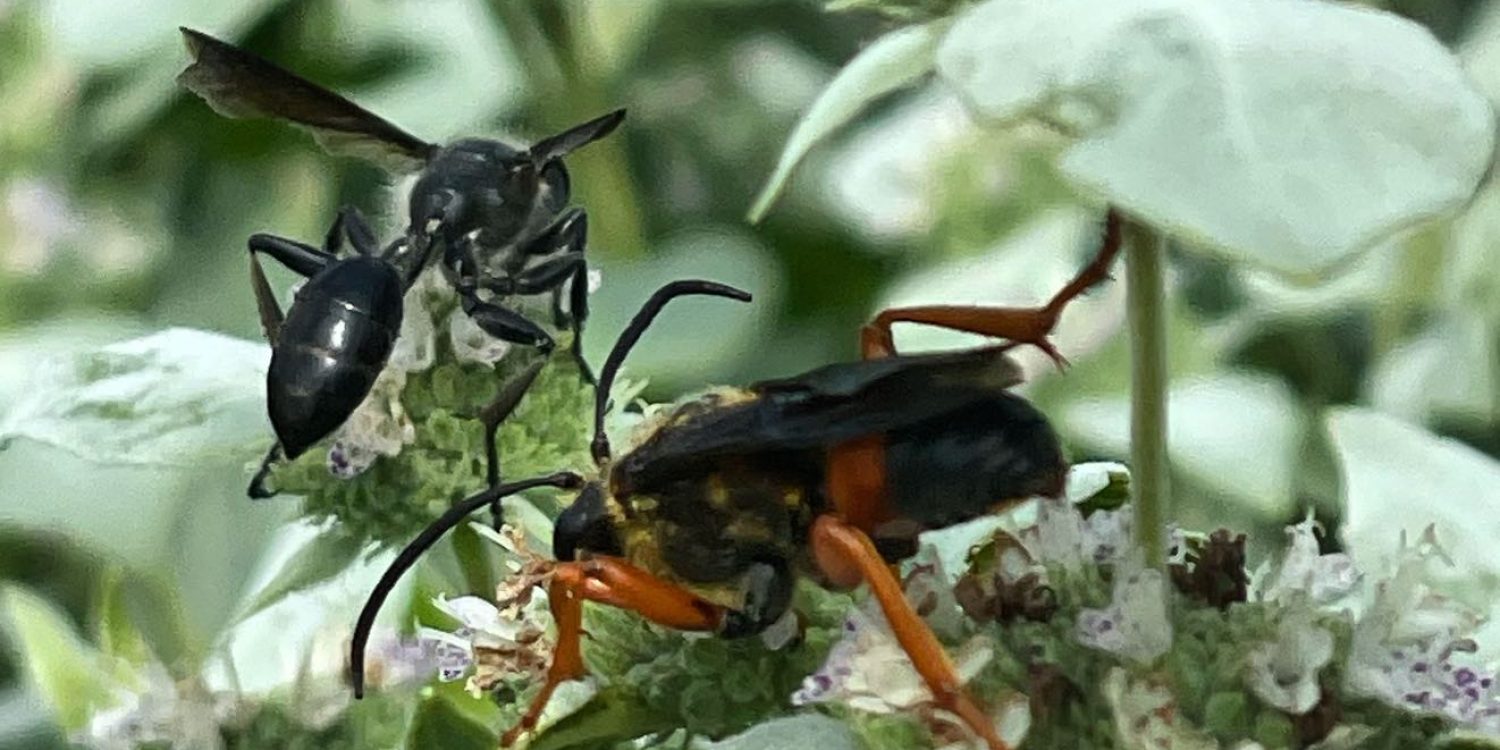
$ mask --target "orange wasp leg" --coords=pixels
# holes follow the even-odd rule
[[[865,581],[881,608],[899,643],[934,696],[937,706],[958,716],[987,743],[990,750],[1009,750],[1009,746],[1000,738],[990,718],[964,691],[953,662],[930,629],[906,600],[899,580],[888,568],[865,533],[833,515],[824,515],[815,520],[810,534],[813,554],[821,570],[837,585],[852,587]]]
[[[549,605],[558,630],[558,641],[543,686],[520,721],[502,736],[501,747],[509,747],[524,733],[534,728],[558,684],[585,676],[586,670],[581,651],[583,601],[590,601],[632,611],[659,625],[685,631],[716,631],[724,616],[724,609],[620,559],[607,557],[596,557],[585,560],[558,564],[548,588]]]
[[[890,327],[897,322],[917,323],[1005,339],[1017,344],[1030,344],[1038,347],[1062,369],[1068,362],[1047,339],[1067,305],[1089,288],[1109,278],[1108,269],[1121,248],[1122,218],[1116,210],[1110,209],[1107,215],[1102,244],[1094,259],[1044,306],[1032,308],[1011,308],[968,306],[924,306],[893,308],[882,311],[861,331],[861,351],[865,360],[894,355],[895,350]]]

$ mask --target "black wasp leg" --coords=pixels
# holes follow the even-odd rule
[[[251,236],[248,242],[249,250],[253,253],[262,253],[270,256],[292,271],[304,277],[311,277],[338,259],[332,254],[296,241],[268,234],[256,234]]]
[[[561,277],[552,288],[552,312],[554,323],[558,328],[570,327],[573,335],[570,351],[585,382],[591,385],[596,382],[593,372],[582,356],[582,331],[588,315],[588,270],[584,254],[586,247],[588,222],[586,212],[580,207],[574,207],[564,212],[540,234],[521,249],[527,255],[545,255],[560,252],[578,256],[579,261],[571,267],[568,276],[571,280],[566,286],[569,297],[568,311],[566,315],[561,304],[565,286]],[[529,270],[536,270],[548,265],[543,264]]]
[[[281,449],[279,443],[272,446],[262,461],[247,490],[247,495],[253,499],[264,499],[272,497],[278,493],[274,490],[267,489],[265,483],[271,472],[272,465],[281,458]]]
[[[479,419],[483,426],[486,457],[487,484],[492,489],[500,484],[501,468],[498,450],[498,429],[513,412],[536,379],[545,363],[539,360],[530,365],[521,373],[503,385],[493,400],[480,411]],[[499,530],[503,522],[503,512],[498,498],[491,504],[492,522],[495,529]]]
[[[588,223],[586,211],[580,207],[573,207],[561,213],[537,235],[522,246],[520,251],[525,255],[549,255],[560,252],[583,252],[587,235]]]
[[[472,288],[465,289],[461,287],[459,291],[462,309],[488,334],[504,341],[535,347],[544,353],[550,353],[555,347],[555,341],[545,330],[518,312],[479,299]]]
[[[588,269],[585,263],[579,265],[569,285],[571,328],[573,334],[570,351],[585,382],[590,385],[597,385],[597,381],[592,370],[583,356],[583,333],[589,313]]]
[[[305,277],[314,275],[335,260],[334,256],[307,245],[291,240],[267,234],[256,234],[249,239],[248,246],[251,256],[251,282],[263,331],[269,343],[274,346],[284,316],[257,257],[261,253],[269,255],[291,270]]]
[[[461,309],[485,332],[504,341],[532,346],[549,355],[555,347],[555,342],[551,335],[534,322],[518,312],[480,299],[473,281],[461,274],[455,288],[460,297]],[[472,238],[465,237],[456,245],[458,253],[472,258]]]
[[[352,206],[345,206],[340,210],[338,222],[343,224],[344,230],[356,252],[366,256],[378,255],[380,251],[379,243],[376,233],[360,210]]]
[[[412,224],[408,233],[417,240],[419,253],[425,258],[430,252],[434,237],[440,238],[444,244],[442,260],[445,267],[458,279],[468,278],[475,272],[473,268],[465,269],[462,264],[473,259],[464,254],[470,251],[462,245],[460,233],[467,203],[462,195],[451,190],[442,190],[422,195],[419,206],[414,200],[410,212]]]
[[[540,294],[558,289],[570,278],[574,276],[578,268],[586,267],[586,261],[582,252],[574,252],[546,260],[513,276],[490,279],[480,282],[479,287],[503,296]]]
[[[349,209],[345,208],[339,211],[326,233],[322,247],[323,252],[334,257],[338,256],[342,250],[346,219],[345,212]]]

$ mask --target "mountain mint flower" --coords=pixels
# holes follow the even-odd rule
[[[1219,744],[1213,737],[1194,726],[1183,717],[1169,685],[1159,679],[1131,677],[1123,668],[1116,667],[1108,673],[1101,688],[1111,710],[1118,746],[1127,750],[1218,750]]]
[[[1376,586],[1374,600],[1355,625],[1346,672],[1346,686],[1353,693],[1370,696],[1403,710],[1441,716],[1461,726],[1500,738],[1500,695],[1494,668],[1475,665],[1471,656],[1478,646],[1470,637],[1483,620],[1467,607],[1435,591],[1427,581],[1435,563],[1453,564],[1436,540],[1433,528],[1429,526],[1414,546],[1403,541],[1394,574]]]
[[[923,718],[945,750],[978,749],[984,746],[957,716],[936,708],[933,696],[872,600],[851,611],[845,620],[840,639],[833,645],[822,667],[808,677],[790,699],[794,707],[833,702],[858,710],[878,714],[911,714]],[[1030,726],[1029,704],[1025,696],[1015,695],[992,706],[997,731],[1013,745],[1018,744]],[[967,684],[994,658],[994,645],[987,637],[973,637],[953,655],[960,681]]]
[[[406,381],[406,373],[398,369],[388,368],[380,374],[370,393],[339,430],[328,453],[328,465],[330,473],[342,479],[347,479],[364,472],[381,456],[397,456],[404,446],[415,441],[415,427],[403,408],[399,398]]]
[[[1086,565],[1115,562],[1128,549],[1131,513],[1120,510],[1097,510],[1087,516],[1077,507],[1111,485],[1112,475],[1120,473],[1119,464],[1096,463],[1076,465],[1069,471],[1065,499],[1041,498],[1037,500],[1037,520],[1034,526],[1023,531],[1021,538],[1041,563],[1059,565],[1070,570],[1077,570]]]
[[[1256,577],[1261,580],[1260,598],[1265,601],[1286,603],[1296,597],[1305,596],[1315,605],[1332,603],[1352,592],[1359,582],[1360,574],[1349,555],[1342,553],[1321,555],[1316,534],[1317,524],[1310,514],[1303,522],[1287,527],[1287,546],[1274,572],[1258,571]]]
[[[1166,652],[1172,641],[1172,627],[1166,604],[1166,579],[1159,570],[1145,568],[1135,555],[1116,567],[1111,602],[1105,608],[1080,610],[1078,617],[1076,635],[1079,643],[1142,663],[1149,663]]]
[[[491,336],[480,328],[474,320],[460,309],[455,309],[449,317],[447,327],[449,339],[454,356],[461,361],[492,365],[504,358],[512,348],[511,344]]]
[[[1276,640],[1264,643],[1249,654],[1249,686],[1256,696],[1265,702],[1291,715],[1301,715],[1312,709],[1322,696],[1318,672],[1333,659],[1335,638],[1328,630],[1314,623],[1310,612],[1295,612],[1282,620],[1277,629]]]

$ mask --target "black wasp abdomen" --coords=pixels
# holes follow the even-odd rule
[[[340,426],[366,397],[392,352],[402,318],[402,282],[395,268],[375,258],[357,257],[337,262],[312,277],[299,291],[278,334],[267,379],[269,413],[285,455],[295,457]]]
[[[888,499],[896,513],[935,529],[981,516],[1003,502],[1037,495],[1056,496],[1062,494],[1068,465],[1056,435],[1045,417],[1023,398],[1002,392],[993,398],[967,406],[955,412],[890,432],[887,436],[885,458]]]

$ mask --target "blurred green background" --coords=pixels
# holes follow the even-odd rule
[[[655,1],[626,3],[387,0],[97,3],[86,0],[0,0],[0,413],[43,357],[170,326],[187,326],[258,339],[243,240],[255,231],[318,239],[339,204],[354,203],[396,228],[392,180],[371,166],[327,156],[303,132],[272,122],[225,121],[173,83],[186,58],[176,28],[185,24],[241,44],[339,91],[429,141],[476,133],[534,138],[622,105],[630,114],[619,133],[571,158],[576,200],[591,213],[591,253],[603,276],[587,348],[593,361],[650,288],[673,277],[708,277],[744,286],[758,295],[753,310],[704,306],[699,315],[666,316],[631,361],[659,400],[708,384],[785,374],[854,355],[859,325],[879,306],[920,302],[1028,304],[1046,299],[1089,256],[1098,210],[1078,205],[1051,173],[1046,156],[1057,144],[1024,132],[1004,138],[976,129],[951,97],[928,86],[881,103],[861,125],[819,149],[762,226],[742,218],[800,114],[842,63],[893,22],[871,12],[828,13],[816,2]],[[1328,405],[1369,404],[1500,456],[1500,192],[1488,184],[1465,215],[1376,250],[1323,287],[1305,288],[1197,255],[1173,253],[1172,355],[1178,515],[1190,527],[1270,531],[1312,509],[1333,526],[1340,516],[1340,479],[1316,418]],[[291,515],[290,501],[253,505],[243,498],[244,468],[235,462],[177,470],[94,466],[56,449],[17,441],[0,452],[0,578],[36,589],[88,632],[110,571],[126,570],[144,608],[165,601],[158,625],[204,644],[229,615],[273,529]],[[1063,378],[1031,357],[1029,393],[1057,420],[1075,459],[1124,456],[1126,366],[1122,290],[1117,283],[1075,306],[1059,334],[1059,347],[1078,365]],[[1500,93],[1500,25],[1478,0],[1397,0],[1390,9],[1415,17],[1463,54],[1482,89]],[[0,747],[54,747],[63,743],[8,649],[0,650]],[[897,340],[913,348],[962,344],[963,337],[902,330]],[[277,269],[272,282],[284,290],[294,279]]]

